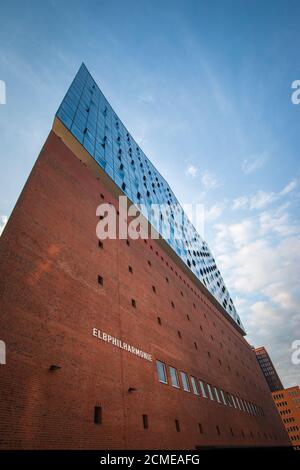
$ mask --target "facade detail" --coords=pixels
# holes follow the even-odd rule
[[[289,388],[280,390],[272,393],[273,398],[283,423],[287,432],[292,445],[295,449],[300,451],[300,390],[299,386],[295,386]]]
[[[253,350],[245,338],[245,332],[208,247],[187,220],[170,188],[140,149],[105,99],[84,65],[76,76],[59,109],[50,132],[0,239],[0,322],[1,340],[6,344],[6,363],[0,365],[0,449],[200,449],[206,447],[270,446],[290,446],[289,440]],[[118,208],[118,197],[125,194],[135,203],[165,202],[170,208],[168,217],[175,221],[173,203],[181,215],[185,242],[172,239],[98,239],[96,235],[96,209],[103,201]],[[150,226],[152,221],[147,212],[145,216]]]
[[[276,370],[272,362],[268,353],[264,347],[260,347],[255,349],[256,357],[265,378],[269,387],[270,391],[273,392],[283,389],[283,386]]]
[[[56,116],[80,143],[121,190],[133,203],[141,207],[144,215],[195,275],[211,293],[239,326],[243,327],[224,282],[206,242],[198,234],[186,215],[168,184],[144,153],[111,107],[83,63],[60,106]],[[165,206],[163,213],[153,213],[154,205]]]

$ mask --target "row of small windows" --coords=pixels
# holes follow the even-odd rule
[[[102,406],[94,406],[94,423],[98,425],[102,424]],[[142,425],[144,429],[149,429],[149,419],[147,414],[142,414]],[[272,436],[270,433],[269,436],[265,432],[262,437],[260,432],[257,433],[259,438],[263,437],[267,440],[268,438],[277,440],[277,435]],[[176,419],[175,418],[174,423],[176,432],[181,432],[180,420]],[[204,434],[205,431],[203,427],[202,423],[198,422],[198,429],[200,434]],[[221,435],[221,429],[219,425],[215,427],[217,435]],[[231,436],[235,436],[234,430],[231,426],[229,429]],[[291,440],[295,440],[299,439],[299,436],[291,437]],[[241,433],[242,437],[245,438],[245,433],[242,428]],[[250,436],[254,439],[254,435],[252,431],[250,431]]]
[[[235,396],[204,381],[196,378],[193,376],[188,376],[188,374],[183,371],[179,371],[175,368],[167,365],[161,361],[157,360],[156,364],[159,382],[166,384],[170,382],[171,386],[179,389],[180,388],[187,392],[192,392],[196,395],[204,398],[208,398],[212,401],[215,401],[221,404],[250,413],[257,416],[263,416],[263,412],[262,408],[239,397]],[[169,381],[168,378],[167,369],[169,374]]]
[[[286,406],[289,404],[285,401],[282,401],[275,404],[277,405],[275,406],[280,407]]]
[[[299,430],[299,427],[297,426],[290,426],[292,427],[288,427],[286,428],[287,432],[295,432]]]
[[[281,410],[280,413],[279,411],[280,415],[287,415],[291,413],[291,410],[289,409],[285,410]]]
[[[288,418],[283,418],[283,423],[288,423],[295,422],[295,418],[294,417],[290,417]]]

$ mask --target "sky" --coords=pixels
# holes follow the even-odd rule
[[[28,1],[4,0],[1,4],[0,55],[0,79],[6,84],[6,104],[0,104],[0,229],[5,225],[52,125],[54,115],[80,64],[85,63],[110,103],[144,151],[168,182],[181,204],[200,203],[204,205],[206,217],[203,236],[209,244],[246,329],[248,341],[258,347],[263,345],[268,349],[285,387],[300,384],[300,366],[291,363],[292,342],[300,339],[300,171],[299,148],[300,105],[292,104],[292,82],[300,79],[299,38],[300,5],[295,1],[167,0],[97,1],[59,0]]]

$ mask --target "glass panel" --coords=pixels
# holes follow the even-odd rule
[[[171,382],[171,383],[173,387],[180,388],[178,377],[178,374],[176,369],[172,367],[169,367]]]
[[[163,383],[167,383],[166,369],[165,364],[160,361],[157,360],[156,362],[158,375],[159,381]]]
[[[190,388],[187,376],[184,372],[180,372],[181,376],[181,377],[183,388],[186,391],[190,391]]]

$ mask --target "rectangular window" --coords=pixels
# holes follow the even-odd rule
[[[218,403],[222,403],[221,402],[218,391],[216,387],[214,387],[214,391],[216,398],[218,402]]]
[[[95,406],[94,409],[94,423],[97,424],[101,424],[102,422],[102,408],[99,406]]]
[[[233,395],[231,395],[232,402],[235,409],[236,408],[237,410],[237,405]]]
[[[214,400],[214,398],[210,384],[207,383],[207,387],[209,395],[209,397],[213,402]]]
[[[175,422],[176,431],[179,432],[180,432],[180,425],[179,420],[176,419]]]
[[[239,409],[242,410],[242,408],[239,400],[238,397],[235,397],[236,402]]]
[[[201,393],[204,398],[207,398],[207,395],[204,382],[201,380],[199,380],[199,382]]]
[[[184,390],[189,392],[190,390],[190,388],[188,380],[186,373],[185,373],[181,371],[180,373],[183,387]]]
[[[177,370],[174,368],[170,366],[169,369],[170,374],[171,384],[173,387],[180,388],[178,376]]]
[[[220,390],[221,395],[222,399],[224,405],[228,405],[227,404],[223,390]]]
[[[143,415],[143,425],[144,429],[148,429],[148,415],[144,414]]]
[[[98,283],[103,286],[103,277],[100,275],[98,275]]]
[[[199,430],[200,434],[203,434],[203,428],[201,423],[198,423]]]
[[[165,364],[160,361],[157,360],[156,363],[157,368],[158,378],[161,383],[167,383],[167,379],[166,370]]]
[[[190,377],[192,386],[193,392],[195,395],[199,395],[199,393],[197,387],[195,378],[192,376]]]

